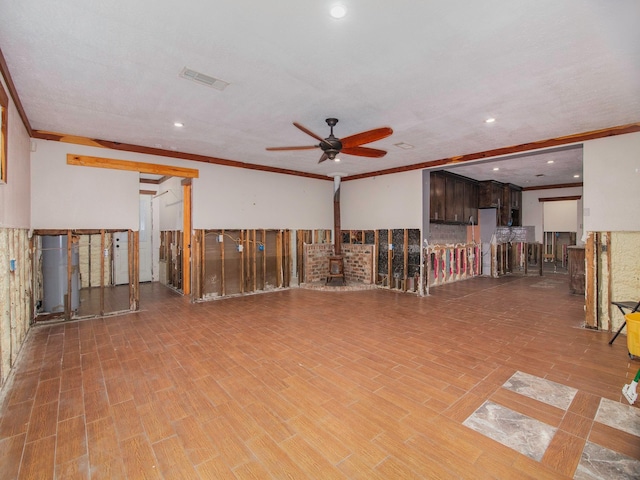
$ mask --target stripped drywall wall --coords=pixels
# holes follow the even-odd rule
[[[31,265],[30,244],[28,230],[22,229],[9,229],[1,228],[0,233],[0,373],[0,386],[4,385],[15,363],[28,331],[31,317],[31,300],[32,270]]]
[[[640,301],[640,232],[611,232],[610,239],[610,251],[611,269],[609,278],[610,282],[611,301]],[[610,323],[612,330],[617,330],[625,319],[617,308],[609,306],[604,312],[610,312],[610,318],[604,318],[604,322]]]

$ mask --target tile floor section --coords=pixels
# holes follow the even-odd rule
[[[463,422],[464,425],[537,461],[541,461],[558,429],[541,421],[488,400]],[[640,461],[587,440],[573,479],[585,480],[640,479]],[[570,408],[578,390],[561,384],[518,371],[501,387],[567,412]],[[636,437],[630,440],[640,444],[640,410],[602,397],[596,412],[594,421]]]
[[[196,303],[156,284],[141,285],[141,310],[131,314],[33,327],[20,354],[12,380],[2,388],[0,403],[0,480],[151,479],[352,479],[375,480],[404,479],[543,480],[581,478],[639,478],[638,405],[629,406],[620,392],[640,368],[640,361],[629,360],[624,336],[609,346],[610,334],[583,329],[584,298],[568,294],[567,276],[482,278],[434,288],[428,298],[380,289],[345,292],[297,289]]]

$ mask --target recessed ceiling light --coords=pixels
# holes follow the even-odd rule
[[[346,7],[343,6],[338,4],[333,6],[330,11],[330,15],[334,18],[338,19],[343,18],[346,14]]]
[[[485,120],[485,123],[493,123],[497,120],[494,118],[489,118]]]
[[[554,160],[549,160],[548,159],[547,164],[553,164],[554,162]]]
[[[580,176],[581,175],[577,174],[572,177],[576,178],[580,178]]]
[[[493,171],[499,171],[499,167],[495,167],[494,166]]]
[[[340,162],[340,158],[339,157],[335,157],[334,160],[336,162]]]
[[[185,125],[181,122],[174,122],[174,126],[177,127],[182,127]]]

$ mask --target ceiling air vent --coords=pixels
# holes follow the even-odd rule
[[[187,79],[206,86],[214,88],[221,91],[225,89],[229,84],[229,83],[219,79],[201,73],[190,69],[186,67],[180,72],[179,76],[183,78]]]

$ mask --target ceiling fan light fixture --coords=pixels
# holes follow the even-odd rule
[[[347,12],[346,8],[342,5],[338,4],[333,6],[330,10],[330,14],[333,18],[337,19],[341,19],[345,16]]]

